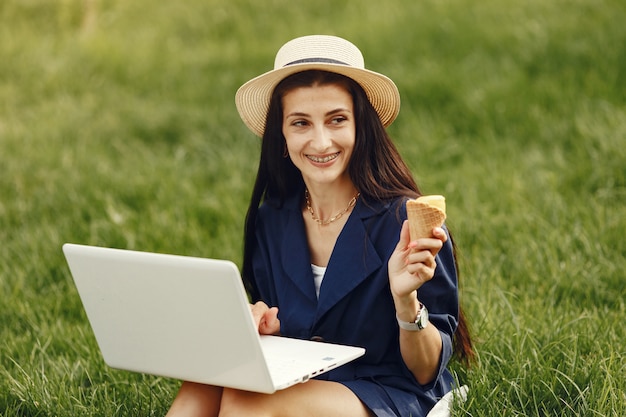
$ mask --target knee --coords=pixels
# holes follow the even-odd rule
[[[271,417],[272,415],[267,413],[263,404],[262,398],[264,394],[253,393],[231,389],[224,389],[220,408],[219,417]]]
[[[174,401],[167,415],[167,416],[192,415],[212,417],[217,416],[219,410],[221,398],[222,388],[218,387],[189,382],[184,382],[181,386],[179,392]]]

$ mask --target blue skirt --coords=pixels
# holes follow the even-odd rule
[[[372,412],[376,417],[424,417],[436,402],[436,399],[427,397],[420,399],[413,393],[385,385],[370,379],[360,379],[349,381],[338,381],[354,392],[357,396]]]

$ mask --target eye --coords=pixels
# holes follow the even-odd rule
[[[340,124],[347,120],[348,119],[344,116],[336,116],[331,119],[331,123],[336,125],[339,124]]]
[[[298,119],[291,122],[292,127],[293,126],[300,127],[307,126],[308,124],[308,122],[306,120]]]

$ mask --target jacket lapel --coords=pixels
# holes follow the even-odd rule
[[[299,198],[291,198],[285,202],[285,212],[288,217],[286,227],[281,244],[281,260],[283,268],[287,276],[306,297],[312,301],[316,301],[315,289],[311,267],[310,256],[304,223],[298,204]]]
[[[361,198],[356,204],[353,211],[338,238],[332,253],[327,270],[322,283],[319,299],[317,300],[310,263],[310,254],[304,224],[299,206],[300,197],[295,196],[285,202],[285,214],[288,218],[281,245],[281,257],[284,270],[288,277],[302,293],[307,298],[317,303],[316,321],[384,264],[368,236],[365,223],[366,219],[379,213],[386,207],[378,202],[368,206]]]
[[[322,283],[316,316],[316,322],[335,305],[374,272],[381,267],[383,263],[372,243],[366,231],[365,219],[375,214],[381,208],[366,206],[360,199],[354,210],[339,236],[330,259],[328,267]]]

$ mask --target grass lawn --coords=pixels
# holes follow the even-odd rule
[[[402,97],[401,115],[389,129],[425,193],[446,194],[450,226],[459,247],[463,302],[473,329],[479,358],[471,369],[451,364],[461,382],[470,385],[468,400],[455,413],[460,416],[626,416],[626,285],[626,4],[620,0],[518,0],[333,1],[317,2],[217,0],[166,2],[106,0],[3,0],[0,4],[0,354],[0,416],[164,415],[177,389],[178,381],[110,369],[103,364],[61,252],[62,243],[72,242],[241,261],[243,219],[256,168],[260,142],[239,121],[233,95],[240,84],[271,67],[276,49],[293,37],[316,32],[348,37],[363,50],[368,68],[387,74],[397,83]]]

